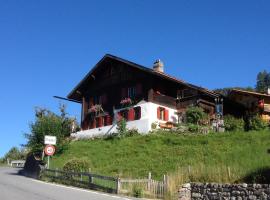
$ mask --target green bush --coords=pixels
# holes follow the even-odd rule
[[[198,123],[202,122],[207,119],[207,115],[202,108],[195,106],[191,106],[187,108],[186,113],[186,119],[187,123],[196,124],[200,124]]]
[[[192,133],[198,133],[200,128],[200,126],[195,124],[188,124],[187,127],[188,127],[188,131]]]
[[[140,186],[136,185],[132,188],[132,190],[133,196],[137,198],[142,198],[143,196],[143,190]]]
[[[261,118],[259,115],[257,115],[250,117],[248,120],[248,130],[257,130],[255,131],[263,130],[267,128],[268,128],[269,124],[263,120]]]
[[[127,124],[126,121],[123,117],[121,120],[117,122],[117,129],[116,127],[117,131],[119,137],[125,136],[125,135],[127,132],[127,126],[126,128]]]
[[[226,115],[224,118],[224,122],[225,130],[228,131],[243,131],[244,129],[245,123],[243,119],[241,118],[235,118],[235,117],[230,115]]]
[[[70,160],[64,164],[63,169],[64,171],[69,172],[88,172],[90,167],[90,163],[88,161],[80,159],[73,159],[71,160]]]

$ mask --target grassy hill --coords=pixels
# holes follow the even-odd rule
[[[86,159],[92,164],[91,171],[96,173],[113,176],[128,177],[146,177],[149,171],[155,179],[161,179],[164,174],[169,174],[176,184],[188,181],[203,181],[234,182],[242,179],[256,170],[270,166],[270,154],[267,153],[270,148],[270,131],[261,131],[259,132],[248,132],[226,133],[203,135],[181,135],[176,133],[162,132],[146,135],[141,135],[119,139],[113,139],[107,140],[101,139],[77,141],[71,142],[67,150],[65,150],[63,154],[52,157],[51,168],[62,168],[65,162],[74,158]]]

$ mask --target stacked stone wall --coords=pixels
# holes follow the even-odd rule
[[[270,199],[270,185],[266,184],[227,184],[205,183],[192,183],[190,184],[184,184],[179,190],[179,200],[199,200],[203,199],[208,200],[222,199],[227,200],[265,200]]]

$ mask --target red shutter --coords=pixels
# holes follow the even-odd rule
[[[169,120],[169,110],[165,109],[164,120],[167,121]]]
[[[142,84],[140,83],[139,82],[136,86],[136,95],[141,95],[142,93]]]
[[[106,125],[109,126],[107,125],[112,125],[112,117],[109,115],[107,115],[105,119],[106,119]]]
[[[157,107],[157,119],[160,119],[160,107]]]
[[[103,121],[102,117],[97,117],[97,127],[102,127],[103,125]]]
[[[91,129],[96,128],[96,120],[94,119],[90,122],[91,124],[90,128],[91,126]]]
[[[131,108],[128,112],[128,121],[133,121],[135,117],[135,113],[133,108]]]

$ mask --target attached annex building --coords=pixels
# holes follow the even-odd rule
[[[81,131],[71,134],[77,138],[89,138],[116,132],[116,122],[125,117],[128,129],[136,129],[141,133],[147,133],[152,130],[154,124],[163,128],[168,128],[181,121],[186,108],[191,105],[197,105],[201,107],[209,114],[210,118],[215,119],[217,103],[222,96],[212,91],[196,86],[175,78],[164,73],[164,67],[162,62],[158,59],[154,64],[153,69],[145,67],[118,57],[112,55],[106,54],[92,69],[70,93],[67,98],[71,100],[79,102],[82,106],[81,119]]]

